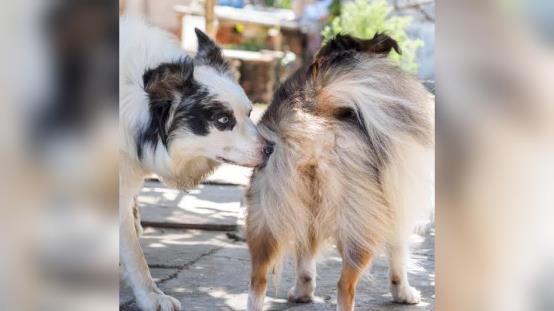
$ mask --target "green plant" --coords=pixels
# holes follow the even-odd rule
[[[291,9],[292,5],[292,0],[266,0],[264,1],[266,6],[271,7],[286,9]]]
[[[266,48],[266,44],[265,43],[262,39],[256,38],[251,38],[243,41],[242,43],[229,45],[228,48],[233,49],[239,50],[254,51],[259,51]]]
[[[328,25],[323,29],[322,34],[326,42],[338,34],[349,34],[356,37],[366,39],[372,38],[375,33],[379,32],[387,34],[397,41],[401,49],[402,55],[392,52],[389,57],[396,61],[405,69],[412,72],[417,72],[418,66],[415,60],[417,49],[423,46],[423,41],[409,39],[406,33],[406,29],[411,22],[411,17],[407,16],[391,16],[392,6],[389,5],[386,0],[356,0],[343,5],[340,9],[340,15],[332,19]]]
[[[329,20],[332,20],[337,17],[340,16],[341,10],[341,0],[332,0],[329,6],[328,10],[329,16]]]

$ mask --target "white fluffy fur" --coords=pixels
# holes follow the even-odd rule
[[[194,79],[208,89],[215,98],[228,104],[232,110],[237,123],[233,130],[223,131],[212,130],[208,136],[196,136],[186,129],[180,129],[171,134],[171,141],[167,149],[160,142],[156,148],[144,147],[142,160],[138,158],[135,137],[148,125],[150,118],[148,93],[144,90],[143,77],[146,70],[155,68],[161,64],[175,62],[186,56],[176,40],[165,32],[148,25],[140,19],[123,17],[120,21],[120,187],[119,203],[120,209],[120,254],[122,266],[140,307],[144,310],[171,311],[180,309],[180,302],[160,291],[152,279],[138,239],[133,212],[133,199],[142,186],[145,177],[154,173],[161,177],[168,185],[183,189],[190,188],[202,180],[217,164],[216,158],[221,157],[240,164],[253,166],[261,161],[262,140],[248,114],[252,107],[250,102],[239,85],[228,76],[208,66],[195,64]],[[178,103],[179,94],[175,94],[176,99],[173,104]]]
[[[252,236],[268,236],[276,240],[277,258],[289,250],[300,251],[297,276],[313,275],[315,281],[315,267],[310,272],[311,260],[304,255],[311,246],[310,235],[319,243],[331,239],[341,244],[345,250],[344,263],[356,265],[357,248],[376,253],[386,250],[391,259],[391,278],[398,280],[398,285],[390,285],[394,300],[403,303],[419,303],[419,293],[408,284],[406,265],[409,254],[409,238],[416,220],[427,216],[433,205],[434,171],[433,105],[432,99],[417,81],[383,58],[360,55],[358,66],[354,70],[321,72],[308,86],[315,93],[319,113],[308,113],[296,108],[273,120],[262,120],[258,127],[262,135],[275,142],[275,150],[265,168],[255,173],[248,195],[248,234]],[[368,135],[374,138],[375,146],[385,150],[387,161],[381,168],[378,180],[367,166],[368,161],[379,166],[366,141],[359,135],[323,114],[337,107],[350,107],[360,112],[366,124]],[[312,295],[311,283],[299,288],[298,282],[291,291],[291,296]],[[411,112],[412,119],[408,122],[401,122],[403,107]],[[251,249],[254,259],[259,250]],[[315,175],[315,182],[306,175]],[[250,311],[258,311],[262,308],[249,308]]]

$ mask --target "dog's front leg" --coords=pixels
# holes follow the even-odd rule
[[[133,290],[137,303],[142,310],[149,311],[170,311],[181,310],[181,305],[178,300],[170,296],[166,295],[157,287],[152,278],[144,257],[135,226],[135,218],[133,214],[133,206],[134,187],[129,187],[123,183],[120,184],[119,211],[119,252],[125,275]]]
[[[129,207],[125,213],[129,215],[121,215],[124,211],[120,210],[120,255],[127,280],[128,280],[132,288],[138,304],[140,308],[146,311],[171,311],[180,310],[180,303],[174,298],[164,294],[161,290],[158,289],[152,278],[137,236],[132,211],[132,198],[129,203]]]

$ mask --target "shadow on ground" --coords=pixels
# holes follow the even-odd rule
[[[184,310],[212,311],[219,310],[245,310],[250,272],[249,254],[245,243],[230,240],[224,232],[146,228],[141,240],[142,245],[153,276],[161,289],[166,293],[180,300]],[[242,190],[241,186],[232,186],[202,185],[188,194],[165,188],[159,184],[147,184],[139,199],[144,220],[189,221],[201,218],[203,222],[237,223],[243,217]],[[423,237],[413,235],[413,262],[410,267],[410,282],[422,292],[423,301],[417,306],[407,306],[391,303],[391,296],[389,292],[388,271],[385,258],[377,257],[372,266],[358,286],[356,301],[356,310],[434,310],[435,263],[434,258],[434,228],[429,228]],[[308,304],[293,304],[286,301],[288,289],[293,285],[294,268],[289,259],[284,263],[282,275],[277,287],[273,282],[268,290],[265,310],[295,310],[318,311],[336,310],[336,283],[339,277],[341,260],[335,249],[331,249],[318,261],[318,272],[315,302]],[[130,289],[121,282],[120,289],[120,310],[138,310],[134,302]]]

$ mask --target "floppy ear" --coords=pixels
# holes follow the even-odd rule
[[[217,46],[215,42],[209,38],[206,34],[197,28],[195,28],[195,32],[197,37],[198,43],[198,49],[195,58],[199,63],[211,66],[220,71],[227,71],[230,67],[223,57],[221,49]]]
[[[148,93],[151,102],[172,102],[175,91],[181,91],[191,83],[193,79],[194,68],[193,59],[186,57],[174,63],[164,63],[153,69],[147,70],[143,75],[144,90]]]
[[[316,55],[316,59],[328,56],[334,53],[347,52],[349,51],[356,52],[373,54],[388,55],[394,49],[398,54],[402,54],[400,48],[397,42],[388,35],[381,33],[376,33],[372,39],[361,39],[353,37],[349,35],[338,35],[325,44]]]
[[[149,101],[150,122],[147,129],[142,135],[140,139],[155,141],[159,138],[166,147],[168,140],[168,132],[166,128],[170,115],[170,111],[177,92],[183,93],[195,85],[193,77],[194,67],[193,61],[190,57],[186,57],[174,63],[164,63],[155,68],[147,70],[143,75],[144,89],[148,95]],[[137,152],[140,158],[142,155],[142,147],[138,148]]]

